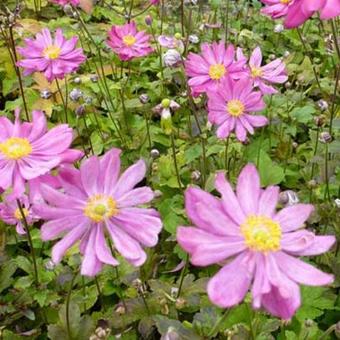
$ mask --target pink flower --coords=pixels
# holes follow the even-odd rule
[[[18,52],[25,58],[17,62],[17,65],[24,68],[24,75],[28,75],[34,72],[44,72],[45,77],[51,82],[56,78],[63,79],[65,75],[76,71],[81,63],[83,63],[86,59],[81,48],[75,48],[79,39],[75,36],[68,40],[66,40],[61,29],[57,29],[53,40],[50,31],[46,28],[36,35],[36,39],[25,39],[26,45],[25,47],[19,47]]]
[[[131,166],[120,176],[120,149],[113,149],[100,158],[94,156],[83,162],[79,170],[74,168],[66,167],[60,170],[60,176],[63,192],[57,190],[46,185],[42,185],[41,191],[44,199],[48,204],[41,204],[34,207],[36,213],[47,221],[41,228],[41,236],[43,240],[52,240],[61,235],[61,240],[55,244],[52,250],[52,259],[55,263],[59,263],[67,250],[80,240],[79,248],[83,258],[81,269],[82,275],[94,276],[102,269],[103,263],[115,266],[119,264],[117,260],[113,255],[105,239],[105,234],[109,235],[112,241],[114,251],[121,254],[128,262],[135,266],[140,266],[146,261],[146,255],[141,246],[152,247],[158,243],[158,235],[162,227],[162,223],[156,210],[139,206],[150,202],[154,197],[153,191],[148,187],[134,187],[145,177],[146,167],[145,163],[141,160]]]
[[[112,49],[118,55],[121,60],[126,61],[130,60],[136,57],[140,57],[145,56],[153,52],[153,50],[149,42],[150,36],[143,31],[137,31],[136,24],[133,20],[131,23],[128,23],[122,26],[112,26],[111,31],[107,32],[109,37],[107,43]]]
[[[53,3],[58,4],[62,6],[64,6],[68,4],[70,4],[74,6],[78,6],[80,2],[80,0],[49,0]]]
[[[229,45],[226,49],[225,43],[222,41],[218,43],[215,42],[211,44],[205,43],[201,44],[201,54],[190,53],[186,62],[185,65],[186,74],[191,78],[188,82],[194,96],[204,92],[216,90],[219,84],[226,78],[241,78],[244,74],[243,66],[246,64],[244,60],[235,61],[235,49],[233,45]]]
[[[176,37],[161,35],[160,35],[157,40],[161,46],[170,49],[174,49],[178,48],[182,53],[184,49],[184,45],[181,39],[177,39]]]
[[[256,47],[251,56],[249,61],[250,71],[250,75],[254,82],[254,86],[259,88],[263,94],[273,94],[279,92],[273,87],[267,84],[269,83],[282,83],[286,82],[288,78],[287,75],[284,62],[278,58],[274,60],[265,66],[261,66],[262,60],[262,55],[260,47]]]
[[[23,220],[21,212],[17,204],[16,199],[6,197],[3,203],[0,203],[0,219],[6,223],[10,225],[16,225],[16,230],[18,234],[25,234],[26,232],[24,228]],[[38,216],[37,218],[31,210],[31,206],[27,197],[28,196],[22,195],[19,200],[26,220],[29,225],[38,220]]]
[[[263,110],[265,107],[261,92],[255,92],[253,89],[253,84],[251,80],[246,78],[236,81],[226,78],[221,83],[217,91],[212,92],[208,92],[208,118],[210,123],[218,125],[217,133],[217,137],[222,139],[228,137],[231,131],[235,130],[237,138],[242,142],[246,140],[247,132],[253,135],[254,131],[253,127],[260,127],[266,125],[268,122],[266,117],[262,116],[256,116],[249,113]]]
[[[317,236],[312,232],[301,229],[314,207],[308,204],[298,204],[285,208],[277,213],[275,209],[278,201],[279,187],[273,186],[261,190],[259,176],[254,165],[248,164],[240,173],[235,194],[222,172],[217,175],[215,185],[223,198],[219,199],[200,189],[191,188],[186,191],[186,211],[194,226],[190,227],[178,227],[177,239],[182,248],[190,254],[192,264],[199,266],[207,266],[213,264],[221,264],[222,268],[209,281],[207,289],[210,300],[219,307],[228,308],[241,302],[251,286],[253,308],[263,307],[273,315],[289,320],[300,306],[300,295],[299,284],[315,286],[331,284],[333,277],[294,257],[322,254],[332,247],[335,241],[334,236]]]
[[[160,2],[160,0],[150,0],[150,4],[154,5],[158,5]]]
[[[65,124],[57,126],[48,131],[46,119],[43,113],[39,111],[32,111],[32,123],[20,123],[19,112],[16,112],[16,118],[14,124],[5,117],[0,117],[0,187],[5,190],[12,188],[14,197],[21,196],[25,190],[25,180],[31,180],[47,173],[60,164],[71,159],[79,158],[82,154],[81,151],[69,149],[72,142],[72,129]]]
[[[291,6],[294,2],[294,0],[261,0],[264,4],[268,5],[260,11],[263,13],[275,19],[282,17],[287,15],[289,6]]]
[[[293,4],[288,8],[288,12],[284,23],[286,28],[290,28],[297,27],[301,25],[313,15],[314,13],[319,12],[320,14],[320,19],[325,20],[336,17],[340,15],[340,0],[295,0]]]

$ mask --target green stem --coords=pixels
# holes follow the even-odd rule
[[[182,184],[180,178],[180,176],[177,161],[176,154],[176,150],[174,136],[173,131],[170,136],[171,142],[172,151],[174,164],[176,175],[179,187],[181,191],[183,191]]]
[[[62,102],[64,110],[65,118],[65,122],[68,123],[68,122],[67,105],[62,92],[61,89],[58,79],[57,78],[55,79],[58,91],[61,97]]]
[[[228,41],[229,25],[229,0],[226,1],[226,6],[225,23],[225,43],[229,42]]]
[[[338,85],[340,78],[340,65],[337,66],[335,81],[333,96],[332,100],[332,104],[330,113],[331,113],[330,119],[329,130],[330,135],[332,135],[333,121],[335,115],[335,111],[336,105],[335,106],[336,101],[336,97]],[[340,61],[340,56],[339,59]]]
[[[17,205],[21,215],[24,226],[26,231],[29,244],[31,252],[32,259],[34,270],[35,283],[38,288],[39,282],[39,281],[37,265],[36,259],[35,252],[32,239],[29,228],[23,208],[19,200],[20,199],[16,199]]]
[[[317,74],[315,66],[313,64],[312,58],[310,53],[307,47],[301,32],[299,28],[296,28],[296,30],[298,34],[300,40],[302,44],[306,54],[310,60],[312,67],[313,73],[319,89],[322,94],[322,90],[318,75]]]
[[[106,309],[104,305],[101,291],[97,276],[94,277],[96,278],[94,278],[98,294],[100,303],[102,308],[105,310]]]
[[[67,331],[69,340],[72,340],[73,338],[70,321],[70,308],[71,295],[75,279],[77,275],[77,271],[73,276],[70,284],[70,288],[67,295],[66,304],[66,319]]]
[[[336,50],[339,59],[340,61],[340,48],[338,40],[337,31],[336,23],[334,19],[331,19],[331,24],[333,36],[333,38]]]
[[[144,116],[146,124],[147,135],[148,139],[149,148],[151,151],[152,145],[152,143],[150,131],[150,127],[148,114],[145,112],[144,111]]]
[[[188,265],[189,259],[189,254],[186,255],[185,263],[180,275],[179,281],[179,285],[177,295],[177,300],[180,296],[184,280],[186,270]]]
[[[209,333],[208,336],[209,339],[214,337],[219,330],[220,327],[227,318],[229,314],[230,310],[231,309],[227,309],[222,316],[218,319]]]
[[[328,167],[328,143],[326,143],[325,146],[325,176],[326,188],[324,197],[326,198],[327,197],[329,201],[331,200],[329,188],[329,184]]]
[[[323,335],[320,336],[319,340],[322,340],[327,339],[328,335],[329,335],[336,329],[336,325],[333,325],[331,326],[325,331]]]
[[[229,141],[229,136],[228,136],[225,143],[225,156],[224,154],[225,158],[224,156],[225,160],[225,166],[224,166],[227,171],[228,167],[228,157]]]

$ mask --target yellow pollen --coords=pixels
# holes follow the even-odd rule
[[[18,220],[22,220],[22,216],[21,212],[19,208],[17,208],[14,213],[14,217]],[[26,218],[29,214],[29,211],[25,208],[22,208],[23,213]]]
[[[117,204],[112,198],[103,194],[98,194],[89,198],[86,205],[84,209],[84,215],[88,217],[93,221],[97,223],[104,221],[107,218],[114,216],[118,213]]]
[[[60,56],[61,50],[58,46],[52,45],[47,47],[43,50],[43,56],[47,58],[52,60],[56,59]]]
[[[224,65],[222,64],[214,64],[216,65],[211,65],[209,69],[209,74],[210,78],[214,80],[218,80],[222,78],[226,73],[226,70]]]
[[[125,45],[130,46],[134,45],[136,41],[136,38],[134,36],[130,35],[127,35],[123,37],[123,41]]]
[[[240,227],[242,233],[244,237],[246,244],[251,250],[261,252],[278,251],[281,247],[280,245],[282,232],[279,223],[265,216],[260,216],[250,215],[246,220]]]
[[[243,114],[245,109],[245,107],[243,103],[239,100],[234,99],[227,102],[227,109],[228,113],[232,116],[237,117]]]
[[[292,1],[290,0],[280,0],[280,3],[284,4],[288,4]]]
[[[252,67],[251,68],[251,74],[253,78],[260,77],[261,77],[263,73],[261,69],[262,68]]]
[[[17,160],[29,155],[32,151],[32,147],[28,140],[26,138],[12,137],[8,138],[5,142],[1,143],[0,144],[0,152],[4,154],[7,159]]]

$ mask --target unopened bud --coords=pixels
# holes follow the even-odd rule
[[[145,21],[146,25],[151,26],[153,21],[152,16],[151,15],[147,15],[145,18]]]
[[[191,179],[194,181],[199,181],[201,177],[201,175],[200,171],[196,170],[192,172],[191,175]]]
[[[148,95],[146,94],[141,94],[139,98],[140,102],[143,104],[144,104],[148,103],[150,99]]]
[[[40,97],[43,99],[49,99],[52,95],[52,93],[48,90],[42,90],[40,93]]]
[[[151,158],[155,159],[159,157],[160,153],[158,149],[152,149],[150,152],[150,154]]]
[[[319,107],[321,111],[326,111],[328,108],[328,104],[325,100],[321,99],[318,101],[318,107]]]
[[[321,142],[327,144],[325,143],[330,143],[332,141],[332,137],[330,133],[328,132],[323,132],[320,134],[319,141]]]

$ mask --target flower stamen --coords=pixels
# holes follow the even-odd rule
[[[14,213],[14,217],[19,221],[21,221],[23,219],[22,214],[19,208],[17,208]],[[22,208],[23,216],[24,214],[25,218],[29,215],[29,211],[25,208]]]
[[[115,200],[112,198],[103,194],[98,194],[89,198],[86,205],[84,209],[84,215],[88,217],[93,221],[97,223],[101,222],[108,218],[109,218],[118,214],[117,204]]]
[[[47,58],[52,60],[56,59],[60,56],[61,50],[58,46],[54,45],[51,45],[47,47],[43,50],[43,56]]]
[[[279,223],[265,216],[260,216],[250,215],[246,220],[240,227],[245,240],[246,245],[251,249],[255,251],[263,252],[274,251],[278,251],[281,247],[281,241],[282,231]]]
[[[32,150],[32,147],[28,139],[24,138],[14,137],[10,137],[12,138],[8,138],[5,142],[1,143],[0,144],[0,152],[4,154],[7,159],[16,160],[20,159],[31,154]]]
[[[245,107],[243,103],[240,100],[234,99],[227,102],[227,110],[230,115],[234,117],[237,117],[243,114],[245,109]]]
[[[251,67],[251,74],[253,78],[260,77],[263,75],[263,70],[262,72],[261,68],[257,67]]]
[[[212,80],[218,80],[222,78],[226,73],[226,69],[224,65],[222,64],[214,64],[216,65],[211,65],[209,69],[209,75]]]
[[[123,37],[123,41],[125,45],[130,46],[134,45],[136,42],[136,38],[134,36],[130,35],[127,35]]]

